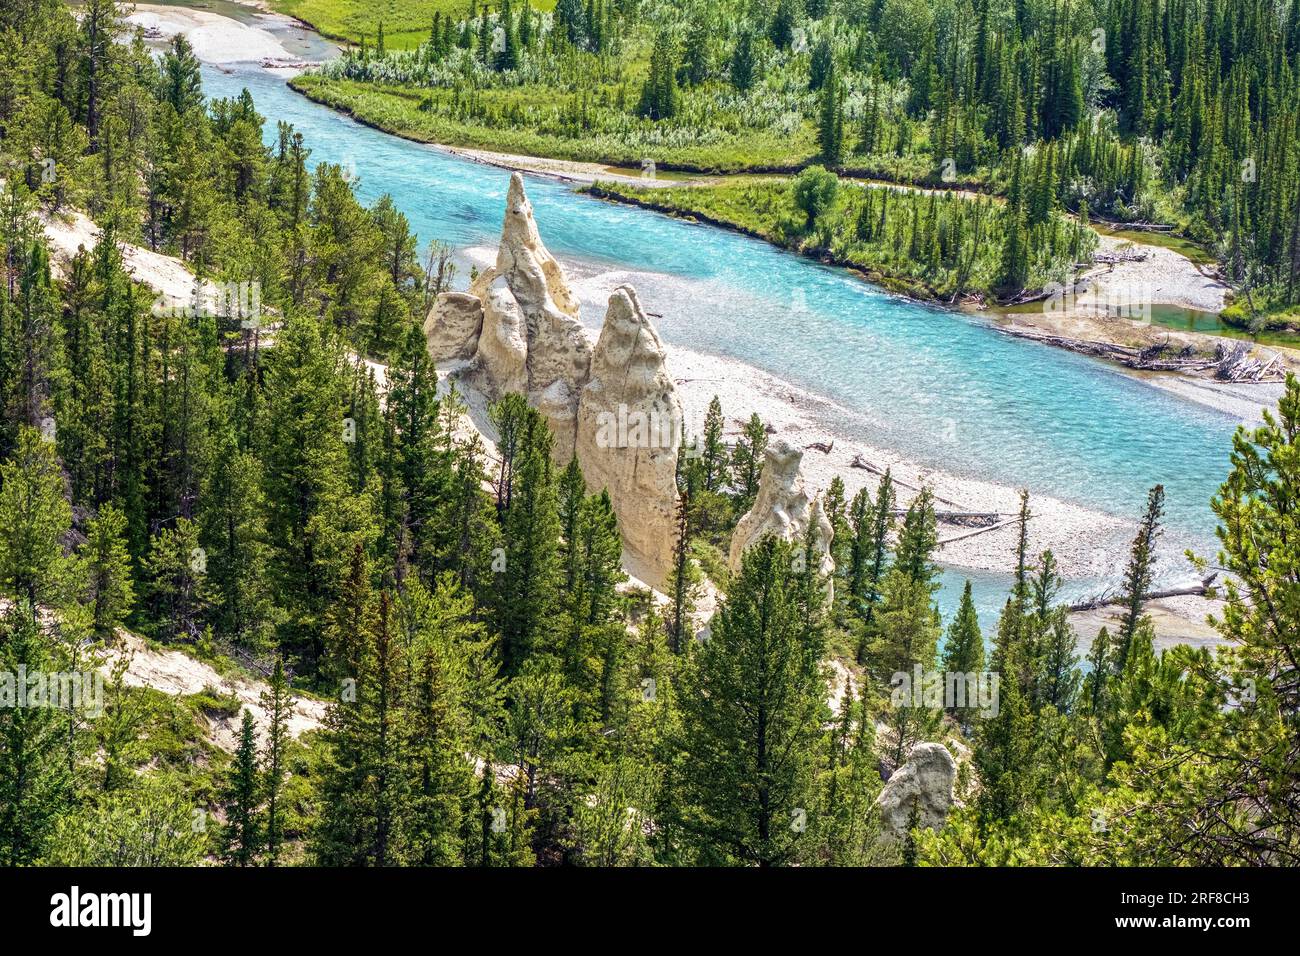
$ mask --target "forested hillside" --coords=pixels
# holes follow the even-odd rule
[[[950,622],[937,612],[935,501],[927,491],[900,510],[889,477],[849,500],[838,480],[823,498],[835,563],[834,600],[827,600],[814,540],[762,539],[730,575],[719,552],[757,493],[768,432],[756,414],[730,443],[716,403],[691,454],[679,457],[675,569],[662,601],[623,573],[618,525],[607,492],[585,487],[578,464],[556,465],[544,417],[514,393],[491,407],[492,454],[439,383],[420,327],[432,297],[455,280],[437,245],[428,260],[390,197],[364,207],[341,168],[310,163],[311,144],[282,123],[269,148],[252,98],[205,100],[197,61],[182,38],[156,61],[110,0],[88,0],[76,17],[58,0],[25,0],[0,10],[0,249],[0,862],[9,865],[413,865],[1294,864],[1300,860],[1300,739],[1294,670],[1300,621],[1295,562],[1300,384],[1290,381],[1275,423],[1238,435],[1215,511],[1232,580],[1220,629],[1233,649],[1156,651],[1142,596],[1150,589],[1164,493],[1153,488],[1125,566],[1122,628],[1097,634],[1080,662],[1051,553],[1036,553],[1027,499],[1013,584],[988,653],[969,592]],[[32,704],[15,676],[87,671],[124,643],[123,628],[233,671],[252,669],[266,677],[265,727],[245,711],[235,752],[211,745],[209,719],[241,715],[242,703],[211,693],[172,698],[108,666],[102,713]],[[957,805],[940,831],[888,826],[874,807],[882,788],[919,742],[942,744],[956,757]],[[163,302],[123,271],[122,242],[177,257],[226,294]],[[1000,694],[977,707],[897,694],[893,677],[922,670],[1000,675]],[[99,243],[53,268],[41,223],[76,207],[103,227]],[[286,729],[290,688],[330,702],[325,728],[292,740]],[[993,62],[1042,69],[1041,42],[996,41]],[[871,57],[884,90],[928,58]],[[1294,165],[1294,140],[1280,140],[1262,170]],[[726,594],[716,615],[704,624],[705,576]],[[1226,66],[1251,62],[1247,42]]]
[[[615,0],[603,3],[562,2],[546,17],[521,0],[499,4],[472,4],[459,16],[434,15],[427,43],[408,51],[377,50],[373,31],[343,60],[297,82],[312,95],[386,127],[437,141],[592,161],[712,171],[783,170],[820,162],[846,175],[985,190],[1010,198],[1019,248],[1036,248],[1043,239],[1023,232],[1047,210],[1124,223],[1163,223],[1210,249],[1243,293],[1230,317],[1256,326],[1300,301],[1300,4],[1290,0],[1111,0],[1098,4],[1051,0]],[[1023,254],[1003,282],[1023,285],[1028,267]]]

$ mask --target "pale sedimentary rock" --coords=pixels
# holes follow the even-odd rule
[[[483,321],[483,304],[481,299],[468,293],[448,292],[439,295],[424,325],[428,351],[435,362],[451,359],[469,359],[476,353]]]
[[[754,504],[738,521],[730,546],[729,566],[733,574],[739,572],[744,552],[769,534],[790,542],[802,542],[811,522],[817,530],[815,547],[819,557],[819,570],[826,579],[828,600],[832,595],[834,563],[830,553],[833,530],[830,522],[813,496],[808,492],[800,471],[802,452],[782,440],[767,447]]]
[[[510,181],[501,240],[495,265],[478,276],[470,290],[481,297],[484,289],[499,275],[510,276],[512,290],[525,312],[536,313],[551,305],[563,314],[576,319],[579,312],[579,304],[569,287],[559,264],[542,243],[531,204],[527,197],[521,174],[513,173]]]
[[[956,763],[947,748],[940,743],[924,742],[913,747],[907,761],[895,771],[875,801],[881,817],[884,837],[896,840],[904,838],[915,814],[915,824],[930,829],[942,828],[953,802],[953,787],[956,776]]]
[[[483,327],[478,339],[473,372],[484,392],[495,400],[510,392],[528,393],[528,378],[527,367],[529,348],[526,319],[504,277],[498,279],[485,289],[483,299]]]
[[[619,287],[610,298],[604,325],[594,350],[579,318],[579,304],[556,260],[543,245],[520,175],[512,177],[496,264],[476,277],[468,292],[441,295],[424,326],[430,354],[436,361],[471,358],[461,376],[493,401],[512,391],[523,394],[541,412],[553,434],[553,457],[562,468],[576,453],[590,492],[608,489],[631,563],[653,585],[663,585],[671,568],[677,495],[675,479],[682,415],[674,384],[665,367],[665,348],[630,287]]]
[[[543,244],[520,175],[513,175],[510,182],[501,240],[495,265],[477,276],[465,298],[478,299],[484,310],[468,379],[493,401],[510,392],[521,392],[544,414],[555,436],[554,455],[558,463],[566,463],[573,454],[578,395],[589,376],[591,345],[578,317],[579,307],[558,263]],[[456,300],[457,312],[446,315],[435,309],[433,333],[427,331],[431,352],[447,341],[458,342],[453,320],[473,311],[465,301]],[[440,297],[439,306],[445,311],[452,303],[444,305]]]
[[[631,287],[621,286],[611,295],[602,329],[592,357],[590,379],[583,388],[578,405],[577,456],[590,489],[608,488],[627,547],[664,575],[671,565],[675,540],[676,470],[683,416],[674,384],[665,367],[665,348]]]

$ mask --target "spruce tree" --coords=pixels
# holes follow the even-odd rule
[[[260,804],[259,772],[254,720],[250,711],[245,709],[242,716],[239,741],[227,779],[224,803],[226,822],[223,831],[223,860],[227,866],[250,866],[256,863],[262,844],[262,826]]]
[[[705,864],[772,866],[793,863],[801,857],[801,838],[813,808],[813,773],[824,708],[824,684],[819,670],[808,666],[804,627],[797,599],[799,582],[794,569],[795,547],[769,536],[748,550],[726,600],[713,621],[711,638],[695,650],[679,699],[682,720],[678,746],[685,762],[675,810],[676,819],[693,859]]]
[[[40,606],[63,603],[72,570],[64,554],[61,540],[71,526],[71,510],[64,496],[63,480],[53,446],[35,428],[21,427],[13,454],[0,467],[0,592],[22,599],[33,616]]]
[[[261,762],[263,778],[261,788],[265,798],[264,845],[265,865],[273,867],[278,865],[285,832],[284,784],[287,767],[287,750],[290,740],[288,722],[293,713],[294,705],[282,658],[277,656],[267,688],[260,696],[260,703],[267,716],[266,738]]]

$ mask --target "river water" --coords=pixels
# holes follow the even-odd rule
[[[853,276],[735,234],[581,196],[559,181],[530,176],[527,187],[547,246],[569,267],[582,274],[609,273],[634,284],[667,342],[741,360],[835,401],[845,410],[827,427],[876,447],[888,448],[925,465],[1047,494],[1110,513],[1137,517],[1151,484],[1164,483],[1167,495],[1166,554],[1188,546],[1212,553],[1214,520],[1207,503],[1225,474],[1234,418],[1162,392],[1100,361],[1002,335],[983,319],[897,298]],[[496,247],[509,173],[364,127],[289,90],[283,74],[251,63],[204,69],[205,93],[229,97],[248,87],[273,139],[277,120],[292,122],[312,149],[312,161],[342,163],[359,177],[358,192],[367,202],[389,192],[423,241],[438,238],[459,248]],[[975,575],[986,622],[1001,604],[1006,578],[998,575]],[[584,322],[598,327],[604,304],[584,303]],[[940,604],[949,608],[957,595],[947,586]],[[309,54],[320,48],[299,38],[298,50]]]

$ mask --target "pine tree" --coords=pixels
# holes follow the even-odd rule
[[[813,807],[812,778],[824,707],[824,686],[819,670],[809,667],[797,599],[799,583],[793,571],[795,552],[791,545],[769,536],[747,551],[741,568],[713,624],[711,638],[696,649],[679,698],[682,722],[678,745],[686,762],[674,811],[692,857],[700,863],[771,866],[799,860],[806,819]]]
[[[259,778],[254,720],[250,711],[245,709],[242,716],[239,743],[235,752],[227,783],[224,805],[226,822],[223,832],[223,860],[227,866],[250,866],[255,864],[262,845],[262,829]]]
[[[33,615],[41,605],[59,605],[65,600],[71,569],[63,551],[61,540],[71,526],[71,510],[64,496],[63,480],[53,446],[35,428],[21,427],[13,454],[0,467],[0,592],[22,599]]]
[[[354,686],[345,690],[326,716],[327,763],[318,784],[318,797],[322,810],[312,840],[313,855],[321,865],[351,865],[384,866],[400,864],[406,846],[410,780],[402,767],[409,747],[409,722],[403,707],[406,654],[393,629],[391,596],[387,590],[381,590],[363,640],[360,670]]]
[[[679,103],[676,75],[675,52],[671,33],[665,30],[657,35],[651,55],[647,77],[643,86],[637,110],[638,114],[649,119],[658,121],[672,118],[677,114]]]
[[[828,166],[834,167],[841,163],[843,155],[843,97],[833,59],[827,70],[822,91],[818,125],[818,143],[822,161]]]
[[[342,404],[343,388],[337,351],[315,319],[291,317],[280,331],[265,364],[265,411],[257,446],[264,468],[267,538],[274,545],[268,562],[270,578],[286,617],[280,636],[284,646],[304,648],[317,660],[324,652],[323,618],[339,578],[335,572],[350,559],[353,542],[342,541],[342,551],[326,540],[330,531],[343,528],[349,504],[353,510],[368,504],[368,500],[347,496],[345,437],[349,432]]]
[[[399,607],[400,624],[409,650],[412,684],[409,701],[411,738],[407,769],[412,775],[409,830],[411,862],[423,865],[457,865],[465,860],[464,833],[471,820],[476,789],[472,764],[465,755],[483,752],[484,741],[498,718],[500,692],[490,654],[490,641],[483,625],[474,620],[473,598],[460,588],[452,575],[441,576],[432,592],[415,580],[410,582]]]
[[[710,25],[705,17],[696,15],[691,21],[687,29],[681,67],[679,73],[681,86],[698,86],[707,80],[711,72],[710,35]]]
[[[294,706],[282,659],[277,656],[267,688],[260,696],[260,704],[267,716],[266,737],[262,759],[263,777],[261,789],[265,797],[264,854],[266,865],[272,867],[278,865],[285,832],[285,809],[283,805],[283,796],[287,759],[286,751],[291,739],[288,724]]]
[[[557,0],[554,13],[556,29],[570,44],[577,45],[584,42],[587,33],[586,22],[586,16],[581,0]]]
[[[742,512],[748,509],[752,504],[757,493],[760,474],[768,441],[766,427],[755,412],[744,427],[733,450],[731,461],[731,483],[735,491],[735,503],[737,511]]]
[[[715,395],[710,402],[705,417],[701,455],[701,463],[703,470],[704,489],[709,492],[719,491],[723,483],[727,478],[727,450],[723,440],[724,419],[719,398]]]
[[[169,104],[178,115],[183,116],[202,105],[201,66],[190,43],[183,34],[177,33],[173,38],[169,49],[164,55],[160,64],[159,98]]]
[[[266,508],[261,461],[251,452],[239,449],[232,434],[219,443],[221,466],[211,469],[200,497],[200,542],[205,554],[205,574],[211,590],[214,627],[218,633],[247,648],[262,649],[270,643],[277,618],[276,603],[267,580],[271,549],[267,541]]]
[[[742,93],[747,93],[752,87],[756,78],[756,57],[754,49],[754,37],[749,31],[742,29],[737,38],[729,66],[729,78],[732,86]]]
[[[998,707],[996,713],[981,719],[976,733],[975,763],[980,775],[981,789],[977,802],[977,816],[985,826],[1012,819],[1025,808],[1035,787],[1034,730],[1033,719],[1016,675],[1019,665],[1016,655],[1017,646],[1012,642],[1010,652],[1000,660],[1002,676],[998,688]],[[1008,615],[1015,613],[1012,601],[1008,603],[999,624],[1000,634],[1008,624]]]
[[[182,518],[177,520],[174,528],[163,528],[153,539],[144,563],[144,612],[149,632],[157,639],[167,641],[183,640],[197,641],[202,633],[209,597],[206,575],[206,554],[200,546],[197,526]]]
[[[875,609],[881,598],[881,589],[889,555],[889,538],[893,528],[893,513],[895,502],[891,472],[888,468],[878,484],[874,505],[864,489],[855,497],[852,514],[854,536],[850,551],[849,589],[854,600],[853,607],[862,620],[862,636],[858,650],[858,663],[865,663],[866,643],[874,624]]]
[[[496,620],[500,632],[503,673],[508,676],[516,674],[530,653],[546,641],[554,624],[551,616],[555,606],[558,563],[559,524],[555,486],[550,464],[551,439],[545,423],[533,409],[530,413],[522,436],[509,504],[502,521],[504,567],[496,575]]]
[[[957,613],[949,625],[943,654],[942,669],[949,674],[980,674],[984,669],[984,642],[972,596],[971,582],[966,580]],[[966,725],[965,715],[958,714],[958,718]]]
[[[1134,540],[1123,583],[1123,613],[1116,637],[1116,665],[1122,670],[1127,659],[1129,647],[1141,621],[1145,596],[1150,589],[1156,557],[1155,544],[1161,532],[1160,524],[1164,507],[1164,487],[1156,484],[1149,492],[1146,511]]]
[[[29,689],[15,679],[20,674],[36,675],[60,669],[36,620],[37,610],[24,596],[0,615],[0,721],[0,864],[10,867],[36,864],[51,835],[56,819],[71,805],[74,784],[67,751],[69,713],[63,709],[35,704],[26,698]]]
[[[1005,226],[1003,247],[1001,259],[1001,279],[1003,288],[1009,293],[1020,292],[1029,281],[1029,256],[1022,172],[1023,163],[1018,151],[1013,168],[1012,181],[1003,213]]]
[[[768,37],[778,50],[787,50],[791,45],[794,38],[795,14],[794,0],[778,0],[778,4],[768,27]]]
[[[86,541],[80,550],[81,572],[86,588],[86,596],[93,609],[93,625],[97,635],[110,635],[121,625],[132,609],[134,598],[130,557],[125,543],[126,517],[112,504],[104,506],[96,517],[87,522]]]
[[[675,653],[681,654],[688,646],[691,615],[694,611],[701,581],[701,576],[697,565],[691,556],[691,541],[694,531],[690,520],[692,491],[689,486],[679,490],[677,506],[676,537],[673,565],[669,580],[670,616],[667,623],[671,649]]]
[[[520,64],[519,38],[511,6],[510,0],[502,0],[498,21],[504,32],[504,41],[500,50],[496,53],[493,63],[493,68],[498,72],[517,69]],[[528,15],[525,9],[525,20]]]

